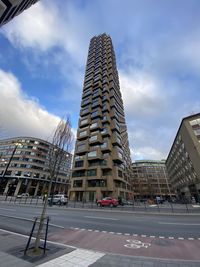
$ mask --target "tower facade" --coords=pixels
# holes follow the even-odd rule
[[[0,0],[0,27],[5,24],[28,8],[32,5],[36,3],[39,0]]]
[[[83,89],[81,106],[77,137],[74,155],[71,183],[70,195],[70,199],[92,201],[108,196],[116,197],[120,196],[127,199],[131,198],[131,192],[132,192],[130,180],[131,162],[127,131],[123,106],[122,98],[120,90],[118,74],[116,64],[115,54],[110,36],[103,34],[91,39],[87,61]]]

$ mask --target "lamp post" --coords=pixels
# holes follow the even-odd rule
[[[14,142],[15,146],[10,157],[8,162],[4,160],[1,160],[8,164],[6,166],[6,167],[1,178],[1,183],[4,181],[6,173],[9,167],[15,153],[18,146],[23,145],[20,143],[15,143]]]

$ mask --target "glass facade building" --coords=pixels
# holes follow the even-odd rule
[[[170,186],[166,170],[165,161],[165,160],[158,161],[154,160],[137,160],[139,161],[135,161],[132,165],[133,171],[133,183],[134,193],[135,199],[141,199],[154,198],[154,199],[158,196],[163,197],[161,198],[166,199],[174,195],[172,189],[171,191]]]
[[[76,144],[73,163],[70,194],[70,198],[80,201],[84,200],[91,201],[107,196],[117,197],[120,195],[124,198],[129,198],[131,191],[130,179],[131,163],[127,131],[122,98],[120,90],[119,81],[114,50],[110,36],[104,34],[93,37],[90,42],[85,74],[82,97],[79,123],[78,127]]]
[[[17,196],[19,194],[24,193],[28,193],[33,196],[44,194],[47,190],[48,185],[50,180],[49,171],[49,152],[52,148],[52,144],[43,140],[37,138],[29,137],[19,137],[1,140],[0,141],[0,194],[5,194]],[[54,192],[63,193],[67,193],[68,189],[72,156],[69,153],[65,152],[64,160],[62,161],[60,169],[58,175],[53,180],[53,184]]]

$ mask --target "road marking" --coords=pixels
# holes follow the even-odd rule
[[[186,225],[191,226],[200,226],[200,223],[180,223],[166,222],[158,222],[159,224],[172,225],[185,225],[188,226]]]
[[[141,237],[146,237],[146,235],[141,235]]]
[[[155,238],[155,236],[151,235],[150,234],[150,238]]]
[[[152,245],[149,243],[145,243],[139,240],[125,240],[129,243],[128,244],[123,245],[128,248],[136,249],[143,248],[147,248]]]
[[[138,235],[139,234],[134,234],[131,236],[133,236],[137,237]]]
[[[174,239],[174,237],[167,237],[170,239]]]
[[[84,216],[85,218],[96,219],[109,220],[117,221],[120,219],[110,218],[106,217],[102,217],[88,216]]]
[[[126,233],[123,235],[130,236],[130,234],[128,233]]]
[[[103,233],[107,233],[107,231],[100,231]]]
[[[160,239],[164,239],[166,237],[160,236],[159,237]]]
[[[188,238],[188,240],[194,240],[194,238]]]
[[[113,232],[108,232],[111,234],[116,234]]]
[[[182,237],[178,237],[178,240],[184,240],[184,238]]]
[[[117,233],[117,235],[122,235],[122,233]]]
[[[29,235],[26,235],[18,233],[15,232],[2,229],[0,229],[0,231],[16,235],[27,238],[29,238]],[[77,247],[64,244],[65,243],[60,243],[53,241],[48,241],[47,239],[47,243],[49,243],[62,246],[72,248],[77,249]],[[33,237],[31,238],[35,240],[37,238]],[[40,239],[43,241],[44,241],[44,239]]]
[[[17,211],[14,209],[2,208],[0,208],[0,210],[13,211]]]

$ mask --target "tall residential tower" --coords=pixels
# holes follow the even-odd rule
[[[91,39],[86,67],[81,106],[79,123],[73,164],[70,195],[70,199],[92,201],[107,196],[117,197],[120,196],[127,199],[131,197],[131,185],[130,181],[131,163],[127,131],[123,106],[122,98],[120,90],[118,75],[114,50],[110,36],[103,34]]]

